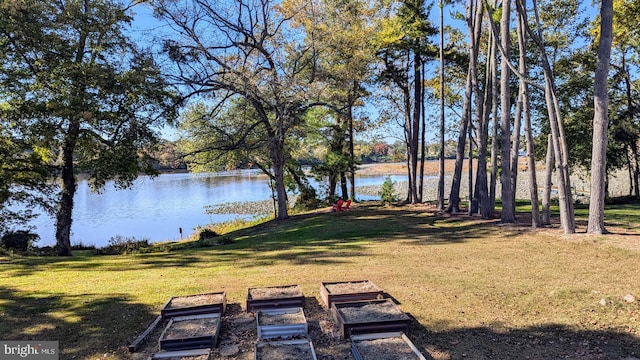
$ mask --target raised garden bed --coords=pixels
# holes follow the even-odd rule
[[[161,311],[162,317],[166,319],[178,316],[186,316],[213,313],[218,313],[222,316],[224,313],[226,306],[226,292],[218,292],[216,293],[209,293],[174,297],[170,298]]]
[[[220,314],[203,314],[198,315],[179,317],[175,317],[171,319],[161,335],[159,341],[160,349],[167,351],[174,351],[209,348],[214,348],[216,345],[221,326],[220,319]]]
[[[260,341],[255,344],[254,351],[254,360],[282,360],[286,359],[305,360],[317,360],[314,348],[311,340],[305,339],[300,339],[296,340],[272,341]]]
[[[408,332],[411,320],[407,315],[400,310],[398,306],[389,299],[382,299],[380,300],[374,300],[345,303],[338,303],[334,302],[332,305],[332,314],[339,328],[342,338],[348,338],[352,335],[359,334],[387,332]]]
[[[257,311],[257,326],[258,340],[280,338],[286,339],[298,336],[305,337],[308,333],[308,325],[302,308],[287,308],[285,309],[265,309]]]
[[[304,307],[304,296],[301,288],[297,285],[285,285],[283,286],[260,287],[248,288],[247,292],[246,309],[248,312],[252,312],[264,309]]]
[[[210,360],[211,356],[210,349],[196,349],[192,350],[186,350],[178,351],[164,352],[153,354],[152,359],[175,360]]]
[[[352,352],[356,360],[427,360],[404,333],[397,332],[391,333],[367,334],[351,336],[351,346]]]
[[[322,282],[320,288],[321,297],[329,310],[333,302],[349,302],[378,299],[382,297],[384,292],[379,287],[369,280],[360,280],[358,281],[326,282]]]

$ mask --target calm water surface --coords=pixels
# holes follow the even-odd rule
[[[100,247],[106,245],[111,238],[118,235],[153,241],[180,240],[180,227],[185,238],[192,233],[196,227],[243,217],[251,219],[251,216],[236,214],[222,215],[205,213],[205,206],[235,202],[257,201],[270,199],[271,194],[266,177],[258,175],[256,171],[243,170],[230,172],[207,174],[164,174],[154,178],[143,176],[137,179],[131,188],[117,191],[110,182],[100,194],[92,192],[86,181],[80,181],[75,197],[72,228],[72,244],[81,243]],[[46,215],[41,215],[36,221],[32,222],[41,238],[37,246],[55,245],[54,235],[55,231],[54,219]],[[356,177],[356,186],[382,184],[387,176]],[[392,181],[404,181],[404,176],[392,176]]]

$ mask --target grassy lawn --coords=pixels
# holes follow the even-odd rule
[[[319,282],[369,279],[386,290],[414,320],[409,338],[424,352],[435,359],[520,359],[530,358],[619,359],[640,357],[640,265],[640,236],[640,206],[622,205],[608,208],[609,229],[615,234],[605,236],[563,235],[558,228],[531,230],[523,219],[521,226],[502,226],[493,221],[435,215],[427,206],[386,208],[358,203],[350,212],[302,215],[279,223],[270,222],[229,234],[234,243],[217,247],[123,256],[95,256],[78,253],[73,258],[0,257],[0,340],[59,340],[62,352],[61,359],[119,359],[129,357],[125,347],[153,320],[170,296],[226,291],[228,303],[244,304],[247,287],[299,284],[306,295],[319,299]],[[587,209],[576,209],[580,221],[586,220]],[[637,299],[631,303],[623,299],[631,294]]]

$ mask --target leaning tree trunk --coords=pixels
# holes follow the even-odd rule
[[[545,80],[545,99],[547,107],[549,122],[553,143],[553,148],[555,155],[556,176],[558,181],[558,190],[560,210],[560,218],[563,229],[566,234],[575,233],[575,222],[571,189],[571,184],[569,176],[568,152],[560,108],[556,93],[555,83],[553,73],[545,50],[544,41],[541,31],[535,34],[527,26],[527,29],[538,48]],[[542,29],[536,1],[534,0],[533,4],[537,28]]]
[[[571,194],[567,192],[568,169],[564,166],[565,162],[564,159],[566,154],[563,150],[564,147],[562,143],[559,126],[562,126],[561,121],[558,117],[558,113],[555,111],[552,101],[553,83],[546,73],[551,71],[545,69],[546,85],[545,96],[547,103],[549,114],[548,114],[550,122],[551,136],[553,146],[556,174],[556,178],[558,181],[558,192],[561,223],[565,233],[571,233],[575,232],[575,227],[572,218],[572,211],[569,205]]]
[[[601,184],[605,182],[606,172],[606,156],[608,125],[608,72],[611,52],[612,34],[613,0],[603,0],[601,6],[600,42],[598,52],[598,63],[595,74],[594,93],[594,102],[593,141],[591,171],[591,182],[589,216],[587,233],[600,234],[607,232],[604,225],[604,212],[605,194]]]

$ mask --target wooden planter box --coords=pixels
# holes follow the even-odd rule
[[[210,360],[211,356],[210,349],[196,349],[192,350],[188,350],[165,352],[157,353],[153,355],[151,359],[176,360]]]
[[[360,281],[326,282],[321,282],[320,291],[321,297],[328,309],[331,309],[331,305],[335,302],[350,302],[368,300],[373,300],[382,298],[384,291],[369,280],[362,280]]]
[[[285,285],[283,286],[260,287],[252,288],[248,288],[247,292],[246,309],[248,312],[252,312],[264,309],[304,307],[305,298],[301,289],[298,285]]]
[[[166,319],[178,316],[186,316],[213,313],[219,313],[222,317],[226,308],[226,292],[218,292],[216,293],[210,293],[182,296],[171,297],[169,300],[161,310],[162,317]]]
[[[359,334],[390,332],[408,332],[411,320],[407,315],[400,310],[398,306],[389,299],[383,299],[345,303],[332,303],[332,314],[340,330],[342,338],[346,339],[352,335]]]
[[[305,337],[308,333],[308,325],[302,308],[288,308],[284,309],[266,309],[257,311],[257,331],[259,340],[281,338],[285,339],[298,336]]]
[[[308,360],[317,360],[314,348],[311,340],[305,339],[300,339],[296,340],[274,341],[260,341],[255,344],[254,349],[254,360],[281,360],[285,359]]]
[[[355,335],[351,336],[351,350],[356,360],[391,360],[404,359],[427,360],[404,333],[398,332],[392,333],[367,334],[359,335]]]
[[[179,317],[175,317],[171,319],[161,335],[159,341],[160,350],[171,351],[177,351],[199,349],[207,348],[212,349],[216,346],[221,326],[221,321],[220,314],[207,314]]]

